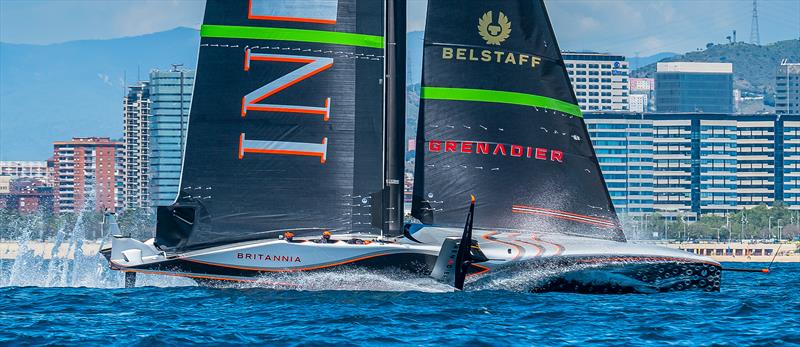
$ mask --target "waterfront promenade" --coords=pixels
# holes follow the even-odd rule
[[[682,250],[696,254],[709,257],[720,262],[770,262],[774,260],[776,262],[796,262],[800,263],[800,242],[767,243],[753,242],[746,240],[742,242],[657,242],[658,245]],[[641,242],[644,243],[653,243],[651,242]]]

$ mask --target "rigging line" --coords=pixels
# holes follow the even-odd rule
[[[768,266],[767,271],[769,271],[774,262],[776,258],[776,257],[780,251],[781,247],[782,247],[782,243],[780,243],[778,248],[773,257],[769,265]]]

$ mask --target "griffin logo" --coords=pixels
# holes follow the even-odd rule
[[[499,12],[498,20],[498,24],[496,25],[492,23],[492,11],[487,11],[478,21],[478,32],[483,39],[490,45],[499,45],[509,37],[511,32],[511,24],[509,20],[503,12]]]

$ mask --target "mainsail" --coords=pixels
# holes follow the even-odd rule
[[[171,206],[159,208],[156,242],[161,246],[184,250],[273,236],[282,231],[376,231],[371,225],[371,194],[382,190],[383,163],[383,2],[369,0],[207,0],[193,97],[179,195]]]
[[[474,218],[475,228],[526,231],[553,231],[621,241],[625,240],[607,190],[543,2],[539,0],[467,1],[460,0],[429,1],[424,42],[423,71],[412,215],[423,223],[441,226],[461,226],[467,213],[469,196],[474,193],[478,202]]]

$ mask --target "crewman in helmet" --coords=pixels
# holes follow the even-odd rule
[[[336,241],[331,240],[331,235],[332,235],[330,231],[324,231],[321,238],[318,241],[318,243],[333,243]]]
[[[362,239],[357,238],[353,238],[346,241],[349,244],[356,244],[361,245],[365,244],[365,241]]]
[[[293,237],[295,236],[292,232],[288,232],[288,231],[283,234],[284,238],[287,242],[293,242]]]

